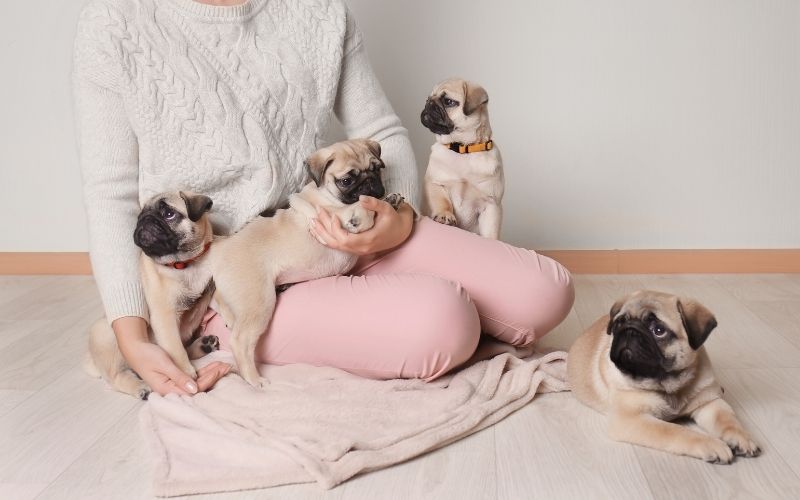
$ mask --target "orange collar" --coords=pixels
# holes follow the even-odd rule
[[[469,144],[467,145],[457,142],[451,143],[447,146],[450,150],[461,154],[488,151],[493,149],[493,140],[489,140],[486,142]]]
[[[173,263],[163,264],[168,267],[171,267],[175,269],[180,270],[184,269],[204,255],[210,249],[211,242],[206,243],[202,252],[196,256],[188,260],[184,261],[178,261]]]

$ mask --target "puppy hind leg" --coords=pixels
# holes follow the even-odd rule
[[[231,337],[231,349],[236,360],[240,376],[253,386],[258,387],[263,384],[255,362],[255,348],[260,336],[266,332],[275,307],[276,299],[274,284],[270,281],[269,285],[258,293],[244,294],[234,303],[229,304],[232,308],[235,319],[235,323]]]
[[[204,336],[201,336],[195,339],[186,349],[189,359],[193,360],[201,358],[210,353],[219,350],[219,340],[217,336],[213,335],[208,335]]]
[[[752,439],[749,434],[743,427],[737,418],[734,411],[730,405],[722,399],[718,398],[697,409],[691,416],[699,426],[711,435],[724,441],[732,450],[736,456],[755,457],[761,453],[761,449]]]
[[[141,399],[146,399],[150,392],[149,386],[137,376],[128,366],[118,347],[114,333],[104,318],[99,320],[91,327],[89,337],[89,350],[84,367],[90,375],[102,377],[113,389]]]

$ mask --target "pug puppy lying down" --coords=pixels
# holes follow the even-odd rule
[[[156,195],[146,202],[139,214],[133,240],[143,250],[140,259],[140,276],[150,315],[149,337],[167,352],[176,366],[194,378],[197,374],[190,361],[218,349],[220,345],[216,336],[198,336],[198,328],[211,298],[213,287],[207,256],[213,237],[211,226],[207,213],[212,206],[212,200],[206,196],[187,192],[173,192]],[[119,350],[114,333],[105,317],[94,323],[89,332],[89,355],[85,364],[86,371],[92,375],[101,377],[114,389],[146,400],[152,389],[130,369]]]
[[[214,299],[225,322],[232,329],[231,347],[241,376],[252,385],[261,386],[261,380],[255,364],[255,346],[260,336],[266,331],[275,307],[277,286],[346,273],[356,264],[357,256],[325,246],[310,234],[309,226],[318,209],[323,208],[340,220],[343,228],[352,233],[360,233],[373,227],[374,212],[364,209],[358,202],[360,194],[383,199],[385,192],[380,172],[385,166],[380,157],[382,149],[376,141],[357,139],[337,143],[316,152],[307,159],[306,165],[313,181],[289,198],[289,208],[278,210],[272,216],[254,219],[235,235],[216,241],[209,253],[210,264],[216,287]],[[404,199],[399,195],[390,195],[386,200],[396,208]]]
[[[632,293],[614,304],[609,314],[598,319],[574,344],[569,352],[567,370],[574,395],[586,405],[608,415],[609,433],[613,439],[697,458],[714,463],[729,464],[736,456],[753,457],[760,453],[760,449],[740,423],[730,405],[722,399],[723,390],[715,379],[709,358],[703,344],[717,324],[714,315],[699,302],[663,293],[643,290]],[[671,422],[682,417],[691,417],[705,433]]]

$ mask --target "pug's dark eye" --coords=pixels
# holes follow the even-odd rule
[[[164,215],[164,219],[167,220],[171,220],[175,219],[176,215],[176,212],[168,209],[168,210],[165,211]]]
[[[459,102],[449,98],[445,96],[442,100],[442,104],[446,107],[454,107],[459,105]]]
[[[667,332],[666,328],[662,324],[657,321],[652,321],[649,326],[649,329],[652,334],[658,337],[664,336]]]
[[[344,178],[339,181],[342,185],[346,187],[351,185],[353,181],[352,180],[352,179],[348,177],[349,178]]]

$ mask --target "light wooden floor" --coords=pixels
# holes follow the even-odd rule
[[[800,275],[693,275],[689,276],[576,276],[577,300],[574,310],[563,324],[542,343],[566,349],[583,328],[606,311],[617,297],[631,290],[646,287],[697,297],[714,311],[721,325],[706,344],[729,401],[765,451],[761,457],[721,466],[612,442],[605,437],[602,417],[577,403],[568,393],[544,396],[490,429],[416,460],[354,479],[327,493],[310,484],[242,493],[192,498],[259,499],[329,498],[384,499],[663,498],[800,498]],[[88,326],[102,311],[91,277],[0,277],[0,499],[81,499],[150,498],[149,456],[140,438],[136,413],[142,403],[112,392],[82,373],[80,366]]]

